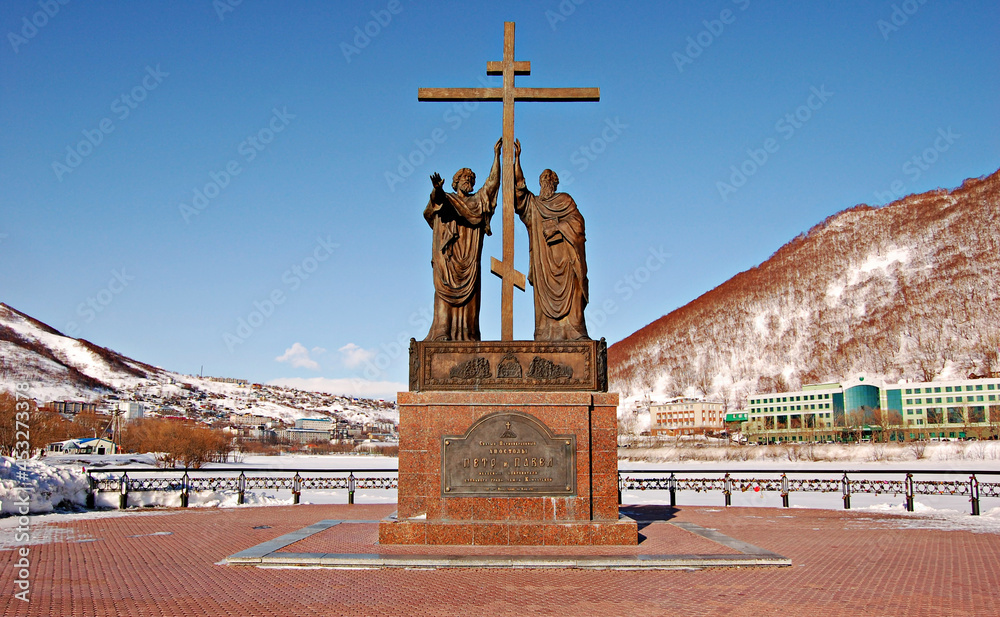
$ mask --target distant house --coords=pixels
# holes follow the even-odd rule
[[[92,403],[77,401],[50,401],[44,406],[48,409],[63,414],[76,414],[85,411],[96,411],[96,403]]]
[[[100,455],[116,453],[116,445],[112,441],[102,438],[83,438],[79,439],[72,439],[48,444],[46,448],[48,452],[68,454],[96,454]]]
[[[144,403],[132,401],[120,401],[118,404],[119,411],[123,412],[124,418],[127,420],[134,420],[143,418],[146,410]]]
[[[329,431],[335,426],[330,418],[315,419],[305,418],[295,419],[295,428],[300,429],[305,429]]]
[[[330,442],[330,431],[300,428],[283,428],[276,431],[276,436],[279,441],[286,441],[290,443]]]
[[[684,398],[664,404],[649,406],[651,433],[655,436],[666,436],[689,435],[720,431],[724,429],[725,414],[725,405],[721,402]]]
[[[232,426],[265,426],[275,421],[270,417],[248,413],[243,414],[230,414],[229,419]]]

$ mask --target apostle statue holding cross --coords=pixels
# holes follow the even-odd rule
[[[480,267],[484,234],[491,235],[490,221],[495,210],[499,183],[501,139],[494,145],[494,159],[490,174],[479,191],[474,192],[476,177],[470,168],[462,168],[453,176],[452,187],[455,193],[448,193],[443,190],[444,181],[437,172],[431,176],[433,188],[423,216],[432,229],[432,265],[435,289],[434,314],[431,329],[425,340],[433,341],[480,340],[479,318],[481,277]]]
[[[419,88],[418,99],[422,101],[503,101],[502,138],[495,151],[503,151],[502,174],[502,203],[503,241],[502,259],[491,258],[491,272],[501,278],[501,341],[513,341],[513,287],[525,290],[525,275],[514,268],[515,167],[514,162],[514,101],[554,102],[559,101],[598,101],[600,97],[599,88],[524,88],[514,86],[515,75],[530,75],[530,61],[514,61],[514,22],[504,22],[504,60],[487,62],[487,74],[504,76],[501,88]],[[536,282],[536,340],[588,339],[582,319],[583,308],[586,304],[586,273],[584,265],[581,277],[577,275],[577,289],[583,292],[582,301],[575,304],[579,309],[579,326],[561,332],[556,329],[538,329],[538,300],[539,288]],[[579,251],[579,256],[582,261],[582,218],[580,218],[579,232],[580,240],[579,247],[569,244]],[[573,233],[561,233],[558,237],[568,239]],[[436,331],[433,327],[427,340],[432,340]],[[478,340],[478,326],[475,331],[476,337],[464,340]],[[474,305],[478,318],[478,296]],[[435,324],[439,320],[435,304]],[[532,269],[537,257],[532,254]],[[478,295],[478,275],[475,293]],[[529,208],[526,201],[523,208]],[[543,305],[553,304],[547,301]]]

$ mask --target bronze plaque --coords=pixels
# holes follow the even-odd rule
[[[417,341],[411,339],[410,358],[410,391],[463,390],[472,391],[495,390],[538,391],[607,391],[606,343],[604,339],[572,341]]]
[[[487,496],[491,497],[542,496],[571,496],[576,494],[576,448],[575,435],[554,435],[546,425],[532,415],[521,412],[499,412],[485,416],[474,423],[463,436],[442,436],[442,496]]]

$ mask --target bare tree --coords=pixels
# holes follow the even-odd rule
[[[698,364],[695,373],[694,385],[703,396],[707,397],[712,390],[716,371],[715,366],[715,362],[711,354],[706,354]]]

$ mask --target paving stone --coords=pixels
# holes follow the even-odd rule
[[[45,525],[56,529],[57,542],[30,546],[31,603],[13,599],[17,555],[13,549],[0,550],[0,577],[5,587],[0,616],[78,616],[283,615],[311,616],[348,615],[521,615],[711,615],[934,616],[995,616],[1000,578],[1000,534],[901,528],[897,516],[867,512],[795,509],[682,507],[666,512],[670,523],[687,522],[791,558],[793,565],[787,568],[722,568],[695,570],[479,569],[293,569],[219,565],[225,557],[324,520],[379,520],[395,510],[395,505],[304,505],[296,506],[174,510],[164,515],[92,519]],[[663,524],[650,522],[628,509],[652,539]],[[318,533],[350,528],[363,535],[368,523],[342,524]],[[588,547],[591,555],[607,555],[605,547]],[[709,540],[684,531],[698,543]],[[327,551],[335,556],[339,549],[332,545]],[[723,546],[720,555],[734,554]],[[99,537],[97,542],[74,541]]]

